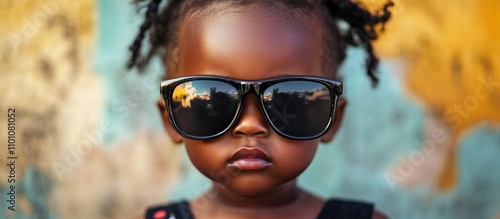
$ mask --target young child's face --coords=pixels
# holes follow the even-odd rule
[[[207,10],[186,19],[181,25],[179,35],[179,55],[178,64],[175,69],[170,69],[169,77],[176,77],[194,75],[213,75],[245,80],[258,80],[290,75],[332,76],[332,72],[322,72],[322,39],[320,31],[321,25],[319,19],[309,16],[292,16],[280,10],[250,5],[217,12]],[[339,124],[345,102],[340,100],[334,124],[328,133],[321,138],[305,141],[291,140],[280,136],[271,129],[265,121],[258,105],[257,95],[249,94],[244,100],[243,110],[238,122],[229,132],[220,137],[207,141],[184,139],[173,130],[164,107],[160,107],[168,131],[173,140],[177,142],[184,141],[189,157],[198,170],[210,179],[219,183],[214,184],[224,191],[229,191],[241,195],[255,195],[266,194],[274,190],[294,185],[294,179],[307,168],[314,156],[320,141],[330,141]],[[242,156],[243,160],[235,166],[233,162],[235,156]],[[255,156],[259,156],[260,160],[251,159],[245,160],[245,156]]]

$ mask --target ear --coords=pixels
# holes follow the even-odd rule
[[[334,137],[339,128],[340,127],[344,112],[345,107],[347,104],[347,100],[343,98],[340,98],[338,101],[334,120],[332,125],[327,133],[321,137],[321,142],[326,143],[331,141]]]
[[[182,143],[183,139],[181,135],[180,135],[175,131],[169,118],[165,103],[163,99],[159,98],[157,101],[157,106],[160,112],[163,123],[166,130],[168,134],[171,138],[174,143]]]

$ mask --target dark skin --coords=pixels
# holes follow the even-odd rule
[[[177,143],[184,142],[191,161],[198,170],[213,181],[213,189],[191,202],[190,207],[196,219],[213,218],[242,218],[316,218],[326,201],[303,190],[296,185],[296,179],[309,165],[313,158],[320,142],[331,142],[340,125],[346,103],[344,99],[339,100],[335,121],[327,134],[317,139],[302,141],[289,140],[278,135],[266,123],[259,109],[257,97],[253,94],[246,96],[241,117],[231,131],[220,137],[207,141],[185,139],[174,131],[170,123],[163,100],[157,101],[167,131],[173,141]],[[322,35],[313,29],[321,28],[320,20],[314,16],[284,16],[271,8],[250,5],[235,10],[219,13],[208,10],[186,18],[182,23],[179,34],[179,48],[178,59],[174,69],[170,68],[170,77],[176,77],[192,75],[215,75],[246,80],[257,80],[288,75],[301,75],[331,77],[333,73],[322,70]],[[257,148],[269,155],[271,162],[270,167],[259,170],[235,170],[228,167],[228,160],[234,152],[242,148]],[[376,211],[372,218],[385,218]]]

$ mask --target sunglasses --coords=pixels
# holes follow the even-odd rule
[[[296,140],[308,140],[320,137],[327,132],[333,121],[338,100],[343,92],[343,82],[320,77],[302,76],[290,76],[254,81],[239,80],[215,76],[187,76],[160,82],[160,92],[165,101],[167,107],[169,118],[175,130],[183,137],[195,140],[208,140],[224,135],[236,124],[242,111],[244,97],[251,92],[259,97],[259,107],[268,125],[278,134],[286,138]]]

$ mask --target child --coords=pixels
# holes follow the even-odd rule
[[[143,67],[154,53],[160,53],[164,58],[168,74],[166,80],[161,82],[161,99],[158,104],[167,132],[175,143],[184,143],[190,159],[198,170],[213,181],[212,190],[194,200],[152,208],[146,214],[146,218],[218,218],[386,218],[381,214],[373,210],[373,204],[332,199],[323,200],[296,186],[296,178],[308,167],[314,156],[319,143],[331,141],[339,127],[346,103],[342,97],[342,82],[334,80],[338,67],[344,58],[347,44],[363,46],[367,52],[367,73],[375,84],[377,79],[374,73],[378,62],[372,51],[371,41],[377,37],[375,30],[377,25],[382,25],[391,17],[387,8],[393,4],[389,1],[379,14],[374,15],[356,4],[346,0],[279,0],[274,1],[256,0],[198,0],[170,1],[158,15],[161,0],[153,0],[148,7],[145,21],[136,40],[131,47],[132,57],[129,66]],[[153,47],[145,59],[139,59],[141,43],[147,30]],[[340,29],[338,25],[339,20],[348,23],[348,28]]]

